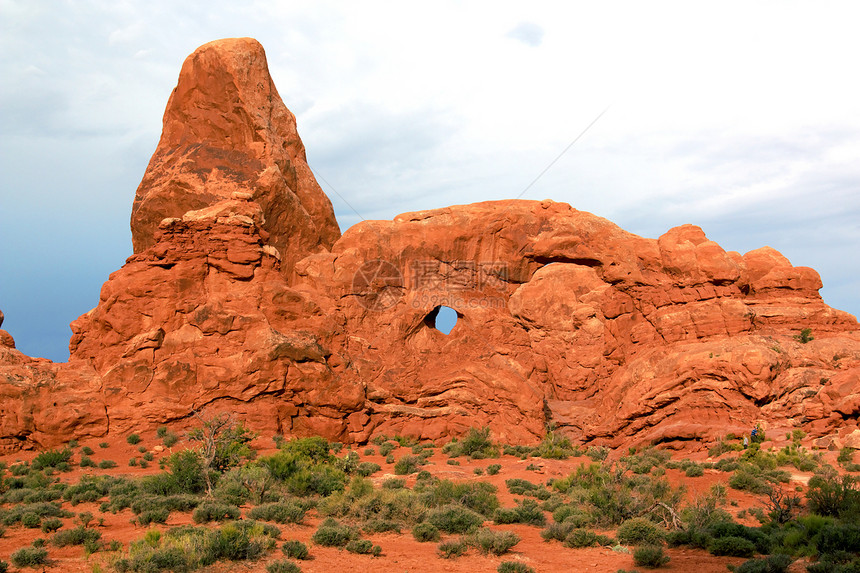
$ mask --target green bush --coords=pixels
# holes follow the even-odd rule
[[[57,518],[47,518],[42,522],[41,527],[42,532],[47,533],[52,533],[58,530],[63,526],[63,522]]]
[[[114,461],[110,460],[103,460],[98,463],[99,470],[100,469],[111,469],[117,467],[118,464]]]
[[[401,458],[395,463],[394,469],[395,475],[406,475],[418,472],[418,464],[420,460],[418,457],[409,455]]]
[[[526,499],[513,508],[497,508],[493,516],[494,521],[499,524],[520,523],[543,527],[546,523],[546,518],[544,512],[534,500]]]
[[[295,502],[277,502],[260,505],[254,508],[247,515],[252,519],[267,521],[271,521],[282,524],[289,523],[299,524],[303,521],[307,510],[300,504]]]
[[[450,559],[462,556],[467,552],[468,546],[466,542],[462,540],[448,540],[440,543],[437,547],[437,552],[439,556],[446,559]]]
[[[55,468],[62,463],[68,463],[72,456],[72,451],[69,447],[61,450],[50,450],[39,453],[33,460],[30,467],[35,470],[42,470],[48,468]]]
[[[465,533],[478,527],[483,523],[484,519],[481,515],[463,506],[451,504],[431,510],[427,516],[427,521],[443,532],[453,534]]]
[[[11,554],[11,560],[14,565],[18,567],[35,567],[40,565],[44,565],[47,561],[48,551],[42,548],[28,547],[19,549]]]
[[[499,464],[489,464],[491,465],[487,466],[486,473],[489,475],[497,475],[501,469],[502,466]]]
[[[41,525],[41,517],[35,513],[27,512],[22,515],[20,521],[23,526],[29,528],[39,528]]]
[[[98,444],[100,448],[105,449],[109,448],[109,443],[105,442],[101,442]]]
[[[556,522],[548,525],[545,529],[541,531],[541,537],[546,541],[550,541],[555,540],[563,542],[566,538],[576,527],[573,523],[560,523]]]
[[[177,435],[169,431],[164,437],[163,435],[162,441],[164,446],[170,448],[178,442],[179,438]]]
[[[820,515],[837,517],[848,520],[860,520],[860,478],[849,475],[838,476],[834,471],[817,473],[810,479],[808,489],[806,494],[809,510]]]
[[[380,465],[373,462],[362,462],[358,464],[356,469],[356,473],[361,476],[366,477],[371,475],[377,472],[381,469]]]
[[[135,433],[131,433],[133,434],[128,435],[126,439],[127,443],[131,445],[136,445],[142,441],[141,437],[137,434]]]
[[[238,507],[226,504],[214,502],[204,502],[194,509],[192,516],[192,520],[196,523],[207,523],[215,521],[219,522],[239,519],[240,515],[240,511]],[[249,514],[249,517],[253,519],[260,519],[259,517]]]
[[[7,573],[8,569],[8,564],[6,561],[0,560],[0,573]]]
[[[536,573],[534,569],[527,565],[521,562],[509,561],[505,561],[500,563],[497,569],[497,573]]]
[[[204,462],[199,453],[193,450],[183,450],[173,453],[168,459],[167,464],[170,470],[170,474],[175,485],[176,492],[180,492],[194,494],[203,492],[206,487],[206,482]]]
[[[416,484],[416,491],[420,492],[422,500],[430,507],[438,507],[454,503],[461,505],[486,516],[491,517],[500,504],[496,494],[497,488],[493,485],[484,481],[455,483],[449,480],[439,480]]]
[[[762,559],[752,559],[745,562],[734,569],[734,573],[786,573],[793,560],[789,555],[781,554],[774,554]]]
[[[420,542],[438,542],[441,536],[438,528],[432,524],[427,522],[422,522],[413,527],[412,534],[415,539]]]
[[[89,446],[85,446],[81,448],[81,453],[85,455],[92,455],[94,454],[94,450],[90,447]]]
[[[490,431],[489,427],[484,427],[480,429],[471,428],[466,435],[462,439],[457,441],[453,440],[444,446],[442,451],[452,457],[467,456],[473,459],[479,459],[490,458],[499,456],[499,448],[490,440]]]
[[[481,552],[485,554],[502,555],[508,551],[520,541],[520,537],[516,533],[509,531],[496,531],[482,527],[473,534],[471,541],[474,546]]]
[[[137,523],[142,526],[146,526],[152,523],[166,523],[170,513],[170,509],[165,508],[156,509],[144,511],[139,514],[136,519]]]
[[[352,539],[347,543],[345,547],[347,551],[355,554],[372,555],[377,556],[381,554],[381,547],[373,545],[373,544],[370,540],[362,539]]]
[[[79,465],[81,468],[88,467],[97,467],[97,464],[89,457],[85,455],[82,455],[80,460]]]
[[[596,546],[598,543],[598,537],[596,533],[590,529],[580,528],[573,528],[564,539],[563,543],[566,547],[577,548]]]
[[[616,534],[619,542],[628,545],[637,545],[641,544],[656,545],[663,541],[665,534],[656,524],[644,518],[634,518],[623,522],[619,527]]]
[[[309,558],[309,551],[307,545],[300,541],[296,540],[289,540],[284,542],[281,549],[285,556],[295,559],[304,560]]]
[[[701,465],[697,464],[693,464],[688,466],[685,470],[685,477],[700,477],[704,475],[704,469]]]
[[[279,560],[266,565],[266,573],[301,573],[301,568],[296,564],[289,561]]]
[[[714,538],[708,545],[709,552],[718,556],[747,557],[751,557],[755,554],[756,550],[755,544],[744,537],[730,536]]]
[[[101,533],[94,529],[90,529],[80,526],[75,528],[59,531],[52,536],[50,540],[51,544],[60,547],[76,545],[82,545],[96,541],[101,538]]]
[[[329,547],[345,547],[349,541],[358,537],[357,532],[352,528],[348,526],[338,524],[335,520],[329,518],[324,521],[312,536],[312,541],[319,545]]]
[[[383,442],[379,447],[379,454],[384,457],[389,456],[396,447],[392,442]]]
[[[634,563],[638,566],[653,568],[659,568],[669,563],[670,557],[664,553],[663,547],[656,545],[644,545],[634,549]]]

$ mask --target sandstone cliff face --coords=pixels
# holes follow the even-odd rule
[[[757,421],[785,427],[801,426],[813,435],[853,432],[860,412],[860,331],[855,317],[826,306],[819,296],[820,277],[767,247],[745,254],[726,252],[692,224],[672,229],[656,240],[638,237],[601,218],[552,201],[497,201],[400,215],[392,221],[363,221],[339,238],[329,202],[311,177],[292,115],[280,103],[258,43],[245,39],[208,43],[187,59],[166,111],[164,133],[137,194],[132,219],[135,253],[104,285],[98,306],[74,322],[69,364],[26,358],[0,335],[0,448],[51,446],[76,436],[122,433],[166,423],[183,425],[196,409],[231,410],[265,434],[317,435],[358,443],[381,431],[437,440],[488,424],[498,439],[534,443],[551,423],[581,442],[614,445],[644,442],[678,444],[746,430]],[[433,326],[441,305],[455,309],[459,321],[447,337]],[[803,328],[811,328],[815,339],[805,343],[794,338]]]

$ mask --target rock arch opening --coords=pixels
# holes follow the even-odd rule
[[[435,329],[448,336],[457,323],[459,315],[453,308],[443,305],[439,305],[432,310],[424,319],[425,323],[430,327]]]

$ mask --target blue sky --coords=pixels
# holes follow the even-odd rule
[[[159,138],[163,110],[184,58],[201,44],[221,37],[253,36],[265,46],[272,74],[284,102],[296,114],[310,163],[333,202],[342,230],[363,219],[389,219],[401,212],[517,196],[602,110],[609,110],[522,198],[555,199],[607,218],[634,233],[655,238],[676,224],[695,223],[726,249],[744,252],[770,244],[797,265],[814,267],[823,277],[825,302],[858,315],[860,303],[860,80],[855,69],[860,43],[851,2],[501,2],[113,2],[0,0],[0,297],[6,328],[26,354],[66,361],[70,322],[97,304],[101,284],[131,253],[129,218],[133,195]]]

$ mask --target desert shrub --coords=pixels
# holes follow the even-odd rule
[[[441,536],[438,528],[430,522],[422,522],[413,527],[412,534],[415,539],[420,542],[435,542],[439,540]]]
[[[490,438],[490,431],[489,427],[478,428],[471,428],[465,436],[460,440],[453,440],[444,446],[442,451],[452,457],[468,456],[473,459],[479,459],[499,457],[499,447],[494,444]]]
[[[664,553],[663,547],[656,545],[644,545],[634,549],[634,563],[639,566],[654,568],[659,568],[669,563],[670,557]]]
[[[820,530],[816,544],[819,552],[823,554],[833,554],[841,552],[860,554],[860,526],[855,522],[853,523],[846,522],[842,523],[827,523]]]
[[[511,531],[495,531],[488,528],[480,528],[471,536],[471,543],[481,552],[485,554],[502,555],[508,551],[520,541],[520,537],[515,533]]]
[[[19,549],[11,554],[11,562],[18,567],[35,567],[40,565],[44,565],[47,561],[48,551],[42,548],[28,547]]]
[[[486,471],[488,475],[497,475],[501,469],[502,466],[499,464],[491,464],[487,467]]]
[[[23,526],[29,528],[39,528],[41,525],[41,517],[35,513],[27,512],[22,515],[20,521]]]
[[[519,523],[543,527],[546,523],[546,518],[543,511],[534,500],[526,499],[513,508],[498,508],[494,513],[493,518],[495,522],[500,524]]]
[[[48,468],[55,468],[62,463],[68,463],[72,456],[72,451],[69,447],[61,450],[49,450],[39,453],[33,460],[30,467],[35,470],[42,470]]]
[[[700,477],[704,475],[704,469],[701,465],[697,464],[693,464],[688,466],[685,470],[685,477]]]
[[[283,524],[288,523],[293,523],[297,524],[302,522],[306,513],[306,509],[299,503],[289,501],[264,504],[253,508],[247,515],[252,519],[267,521],[272,521]]]
[[[141,512],[136,519],[137,523],[142,526],[146,526],[152,523],[166,523],[170,513],[170,510],[166,508],[159,508]]]
[[[574,447],[569,439],[551,430],[547,432],[542,441],[532,452],[532,456],[548,459],[566,459],[571,456],[580,454],[578,449]]]
[[[422,501],[431,507],[438,507],[454,503],[459,504],[486,516],[491,516],[500,505],[496,492],[497,488],[492,484],[480,481],[471,483],[455,483],[449,480],[439,480],[432,482],[417,484],[415,489],[420,493]]]
[[[284,542],[281,548],[284,555],[290,558],[304,560],[309,558],[309,551],[306,544],[297,540],[289,540]]]
[[[708,546],[709,552],[718,556],[751,557],[755,554],[756,549],[755,544],[743,537],[729,536],[712,539]]]
[[[647,544],[652,545],[656,545],[662,542],[665,534],[657,525],[645,518],[634,518],[626,521],[621,524],[618,529],[616,535],[620,543],[631,545]]]
[[[358,464],[356,469],[356,473],[361,476],[365,477],[371,475],[375,473],[381,469],[380,465],[373,462],[362,462]]]
[[[171,447],[177,443],[179,439],[177,435],[171,432],[167,432],[162,438],[162,442],[165,447]]]
[[[789,473],[778,470],[771,470],[763,469],[752,464],[740,464],[728,481],[729,486],[735,489],[748,491],[757,494],[765,494],[769,492],[772,486],[771,484],[780,482],[784,483],[788,481],[789,477]]]
[[[193,450],[184,450],[173,453],[168,459],[167,464],[169,468],[172,479],[175,485],[175,490],[170,493],[176,493],[180,492],[193,494],[203,492],[206,487],[206,480],[204,462],[199,453]]]
[[[362,539],[352,539],[347,543],[345,547],[348,552],[367,555],[368,554],[377,555],[381,554],[381,546],[375,546],[370,540]]]
[[[301,573],[301,568],[294,563],[284,560],[277,560],[266,565],[266,573]]]
[[[41,528],[42,532],[47,533],[52,533],[58,530],[63,526],[63,522],[57,518],[46,518],[41,524]]]
[[[52,536],[50,540],[51,544],[60,547],[75,545],[84,545],[85,543],[97,541],[101,538],[101,533],[94,529],[90,529],[80,526],[75,528],[59,531]]]
[[[82,455],[80,460],[79,465],[81,468],[88,467],[97,467],[97,464],[89,457],[85,455]]]
[[[860,520],[860,479],[854,476],[847,475],[839,476],[833,470],[818,473],[810,479],[806,496],[809,510],[821,515],[838,517],[842,519],[849,519]]]
[[[461,533],[465,533],[480,526],[483,523],[484,519],[481,515],[463,506],[451,504],[431,510],[427,515],[427,521],[435,526],[441,531],[452,534]]]
[[[505,561],[500,563],[497,569],[497,573],[535,573],[535,570],[529,566],[521,562],[511,561]]]
[[[596,532],[589,529],[581,528],[573,528],[563,540],[563,544],[567,547],[575,548],[590,547],[598,544]]]
[[[141,437],[137,434],[135,433],[131,433],[133,434],[129,434],[126,438],[127,443],[131,445],[136,445],[142,441]]]
[[[382,482],[381,487],[383,489],[393,490],[406,488],[406,480],[397,478],[388,478]]]
[[[6,573],[8,570],[8,564],[6,561],[0,560],[0,573]]]
[[[81,449],[81,453],[85,455],[92,455],[94,454],[94,450],[90,447],[89,446],[85,446]]]
[[[71,517],[73,514],[62,509],[58,503],[52,502],[39,502],[29,504],[16,506],[5,510],[0,509],[0,523],[7,526],[11,526],[20,523],[24,515],[29,514],[37,515],[41,524],[41,519],[47,517]]]
[[[541,531],[541,537],[546,541],[558,540],[559,541],[564,541],[569,534],[577,527],[571,523],[559,523],[555,522],[548,525],[545,529]]]
[[[734,569],[734,573],[786,573],[793,560],[789,555],[781,554],[774,554],[762,559],[752,559],[745,562]]]
[[[215,521],[219,522],[230,520],[237,520],[240,516],[240,511],[238,507],[231,505],[213,502],[204,502],[194,509],[192,514],[192,518],[195,523],[207,523]],[[260,519],[260,517],[249,514],[249,517],[253,519]]]
[[[111,460],[103,460],[98,463],[99,470],[100,469],[111,469],[117,467],[118,464],[115,461]]]
[[[388,519],[371,519],[364,524],[362,530],[368,533],[377,533],[390,532],[401,533],[401,526],[399,522]]]
[[[319,545],[329,547],[345,547],[349,541],[358,537],[356,529],[343,525],[328,517],[319,527],[312,537],[313,542]]]
[[[379,454],[384,457],[389,456],[396,447],[392,442],[387,441],[379,445]]]
[[[605,447],[601,446],[589,446],[585,454],[595,462],[606,460],[609,453],[609,449]]]
[[[446,559],[450,559],[462,556],[467,552],[468,546],[466,542],[462,540],[448,540],[440,543],[437,547],[437,552],[439,556]]]

